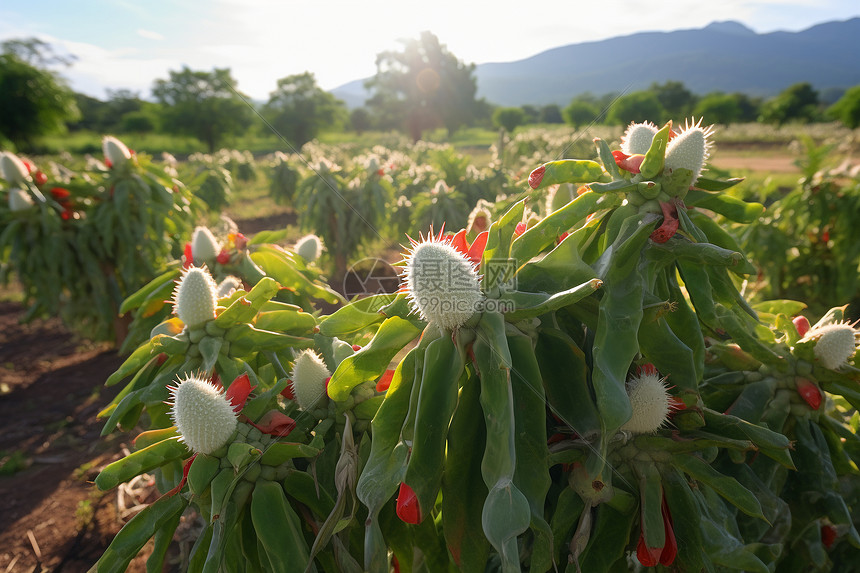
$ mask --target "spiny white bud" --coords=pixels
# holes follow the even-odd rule
[[[8,199],[9,209],[13,212],[23,211],[32,208],[35,203],[29,193],[25,190],[16,188],[10,190]]]
[[[217,286],[214,280],[206,269],[198,267],[189,267],[183,273],[175,289],[173,298],[174,312],[183,323],[189,327],[195,327],[215,318],[215,309],[217,301],[216,294]]]
[[[450,192],[450,188],[444,180],[439,180],[435,185],[433,189],[431,189],[431,194],[435,195],[442,194],[446,194]]]
[[[291,377],[294,393],[299,406],[305,410],[313,408],[322,397],[326,396],[326,390],[327,382],[331,375],[321,356],[312,350],[306,348],[297,357],[294,362]]]
[[[0,175],[8,182],[14,185],[31,179],[28,168],[20,158],[16,154],[3,150],[0,154]]]
[[[671,170],[682,168],[690,170],[693,174],[693,184],[698,179],[702,172],[705,161],[708,157],[712,143],[709,139],[714,130],[712,125],[705,128],[701,127],[702,118],[697,123],[686,122],[685,126],[674,138],[670,140],[667,148],[664,165],[664,169]]]
[[[314,262],[319,258],[323,250],[323,245],[321,239],[317,236],[313,234],[309,234],[299,239],[296,244],[294,249],[296,253],[308,262]]]
[[[660,377],[653,365],[647,364],[640,368],[639,375],[631,377],[627,382],[626,388],[632,407],[632,417],[619,429],[635,434],[642,434],[653,433],[660,429],[665,424],[672,409],[670,397],[664,378]]]
[[[118,167],[127,161],[131,157],[131,153],[127,146],[121,141],[115,137],[111,136],[104,136],[102,143],[103,151],[105,157],[111,164],[114,168]]]
[[[191,245],[192,257],[195,263],[203,264],[204,263],[213,263],[221,250],[221,246],[211,231],[206,226],[199,226],[194,229],[192,236]]]
[[[838,370],[847,365],[856,352],[857,346],[857,340],[860,336],[860,332],[844,321],[825,325],[811,330],[804,336],[804,340],[816,340],[813,352],[823,367],[833,370]]]
[[[216,289],[216,297],[219,299],[230,296],[234,292],[242,287],[242,280],[230,274],[219,283]]]
[[[209,454],[224,446],[231,438],[238,424],[237,416],[224,391],[216,387],[208,381],[199,376],[193,375],[184,380],[178,380],[177,387],[169,387],[173,399],[170,415],[183,441],[193,452]]]
[[[403,276],[403,286],[408,294],[413,310],[418,312],[423,320],[436,323],[443,328],[450,330],[462,326],[479,310],[484,297],[481,289],[479,277],[475,266],[468,258],[453,247],[447,238],[443,238],[441,233],[434,237],[432,232],[420,242],[412,240],[412,250],[406,254]]]
[[[627,127],[621,141],[621,151],[627,155],[640,154],[645,154],[649,149],[655,135],[658,131],[657,126],[650,122],[637,123],[633,122]]]

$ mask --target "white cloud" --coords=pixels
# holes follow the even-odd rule
[[[138,36],[148,39],[153,40],[159,41],[164,40],[164,36],[157,32],[149,30],[143,29],[138,29],[136,32]]]

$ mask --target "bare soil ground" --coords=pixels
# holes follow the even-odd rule
[[[0,306],[0,460],[9,473],[0,476],[0,572],[60,571],[69,572],[88,571],[123,524],[116,511],[116,492],[101,494],[91,483],[100,468],[121,456],[121,449],[130,436],[99,438],[102,422],[96,420],[97,413],[120,388],[103,389],[103,381],[122,361],[109,346],[88,344],[77,339],[55,319],[23,325],[19,322],[25,311],[19,304],[4,301]],[[138,560],[129,570],[142,570],[143,560]]]

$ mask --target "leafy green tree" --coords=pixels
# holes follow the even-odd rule
[[[32,151],[37,138],[44,135],[63,132],[66,128],[66,122],[76,120],[81,115],[76,105],[74,93],[56,73],[43,67],[57,60],[45,43],[35,39],[25,40],[10,40],[0,45],[0,118],[0,133],[22,151]]]
[[[810,83],[805,82],[792,85],[774,98],[764,103],[761,112],[761,121],[781,125],[791,121],[807,123],[815,120],[818,115],[819,96]]]
[[[564,120],[560,106],[556,104],[548,104],[540,108],[540,116],[539,120],[541,123],[556,124],[564,123]]]
[[[838,101],[828,108],[827,112],[829,116],[835,118],[840,121],[848,127],[852,129],[860,126],[860,84],[847,90]]]
[[[705,96],[699,100],[694,109],[693,115],[699,117],[706,117],[708,122],[724,124],[726,125],[737,122],[740,118],[741,114],[741,107],[735,94],[726,94],[719,92],[713,92]]]
[[[624,125],[634,122],[649,121],[661,123],[666,112],[655,93],[651,91],[640,91],[629,93],[618,98],[609,110],[607,117],[608,123]]]
[[[652,83],[650,90],[656,95],[657,99],[665,110],[667,116],[676,120],[680,120],[691,113],[696,103],[696,96],[684,86],[683,82],[670,80],[662,84]]]
[[[364,107],[353,109],[350,113],[350,124],[357,134],[360,134],[368,130],[372,127],[372,119],[369,111]]]
[[[154,131],[156,127],[156,122],[150,114],[141,110],[128,112],[122,116],[120,122],[120,128],[122,132],[129,133],[149,133]]]
[[[589,124],[597,118],[600,112],[596,104],[584,99],[576,98],[571,101],[569,105],[564,108],[563,113],[565,121],[569,124],[576,128],[582,125]]]
[[[155,98],[163,106],[161,117],[163,123],[162,127],[166,132],[193,136],[206,144],[211,153],[227,136],[243,134],[252,122],[252,111],[235,88],[236,83],[228,68],[221,69],[215,68],[212,72],[191,70],[186,66],[180,71],[170,71],[169,79],[159,79],[155,81],[152,91]]]
[[[529,124],[538,123],[540,119],[540,110],[536,106],[529,104],[525,104],[520,107],[524,114],[524,123]]]
[[[406,40],[403,51],[386,51],[376,55],[377,74],[366,82],[366,86],[373,94],[366,105],[379,115],[381,127],[405,126],[413,141],[418,141],[425,130],[443,126],[451,133],[472,120],[477,110],[475,96],[477,89],[473,64],[466,65],[458,59],[431,32],[422,32],[419,39]]]
[[[297,148],[314,139],[321,130],[334,125],[346,119],[346,109],[344,103],[318,86],[313,73],[306,72],[278,79],[276,90],[270,93],[269,100],[263,110],[263,114],[277,131]]]
[[[527,117],[522,108],[516,107],[503,107],[495,110],[493,114],[493,122],[495,126],[503,128],[509,133],[513,132],[515,128],[526,123]]]

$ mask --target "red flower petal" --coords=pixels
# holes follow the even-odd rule
[[[386,392],[390,386],[391,382],[392,382],[395,371],[390,369],[387,369],[376,384],[376,391],[381,393],[382,392]]]
[[[45,173],[41,171],[37,171],[33,177],[35,183],[40,186],[43,185],[47,182],[48,178],[46,174]]]
[[[296,424],[294,420],[288,416],[276,410],[272,410],[263,415],[258,423],[248,422],[263,433],[283,437],[288,435],[295,428]]]
[[[196,453],[188,459],[184,465],[183,470],[183,476],[179,484],[174,488],[164,494],[166,497],[170,497],[178,493],[186,483],[189,471],[193,462],[197,455]]]
[[[54,187],[49,190],[51,194],[57,201],[61,201],[70,197],[71,194],[69,190],[61,187]]]
[[[356,352],[360,351],[362,347],[359,345],[354,344],[352,347],[353,351]]]
[[[536,189],[540,184],[544,176],[546,168],[544,165],[542,165],[531,172],[528,178],[528,184],[532,189]]]
[[[659,561],[661,565],[667,566],[672,564],[677,554],[678,549],[677,542],[674,532],[672,518],[664,495],[661,509],[663,517],[665,536],[665,544],[660,555]]]
[[[831,525],[822,525],[820,530],[822,543],[827,549],[831,548],[837,537],[837,532],[836,528]]]
[[[638,367],[637,372],[640,376],[643,375],[657,375],[658,371],[654,365],[650,363],[645,363]]]
[[[216,261],[220,264],[224,265],[229,263],[230,257],[229,253],[226,249],[222,249],[218,255],[217,254]]]
[[[619,168],[635,174],[640,173],[640,169],[641,165],[644,160],[644,155],[638,154],[628,155],[619,150],[611,152]]]
[[[480,264],[488,239],[488,231],[484,231],[477,236],[470,247],[467,254],[468,258],[475,264]]]
[[[233,406],[235,412],[240,412],[244,406],[250,393],[256,386],[251,387],[249,376],[245,373],[236,378],[230,385],[226,392],[226,397]]]
[[[521,222],[516,225],[515,232],[515,236],[519,236],[523,234],[527,229],[527,227],[526,223],[522,222]]]
[[[649,567],[656,566],[658,562],[663,549],[664,548],[650,548],[646,546],[644,532],[640,537],[637,547],[637,558],[642,566]]]
[[[677,216],[677,209],[674,203],[659,202],[664,215],[664,219],[662,224],[657,229],[651,233],[650,238],[657,243],[665,243],[676,233],[679,227],[679,220]]]
[[[189,269],[193,264],[193,257],[191,245],[190,243],[186,243],[184,249],[184,256],[183,269]]]
[[[295,394],[293,386],[293,382],[290,380],[287,385],[281,393],[281,395],[290,400],[295,400]]]
[[[419,524],[422,520],[421,511],[415,494],[411,487],[404,483],[401,483],[397,499],[396,508],[396,512],[399,518],[406,523],[413,524]]]
[[[449,239],[449,244],[459,252],[465,256],[468,256],[469,251],[469,247],[466,238],[466,229],[462,229]]]

